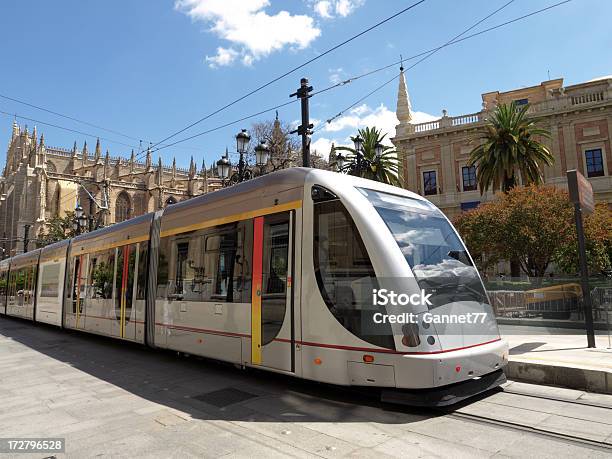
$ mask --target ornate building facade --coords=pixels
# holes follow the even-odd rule
[[[471,140],[477,138],[484,128],[488,114],[499,104],[514,102],[519,105],[528,104],[528,114],[539,122],[540,126],[549,130],[552,139],[546,141],[555,158],[554,165],[544,168],[545,183],[567,188],[566,170],[578,169],[591,182],[596,200],[612,204],[612,153],[611,146],[612,124],[612,78],[608,77],[570,86],[563,86],[563,79],[544,81],[540,85],[503,92],[496,91],[482,94],[482,111],[458,116],[449,116],[446,110],[442,110],[443,116],[435,121],[417,124],[412,123],[412,110],[403,72],[400,77],[396,115],[399,121],[393,141],[398,151],[405,188],[409,189],[427,197],[450,217],[477,206],[481,202],[492,199],[494,193],[487,191],[482,194],[477,184],[475,167],[467,165],[470,152],[475,145]]]
[[[199,172],[192,157],[189,169],[177,168],[175,158],[171,166],[163,165],[160,157],[157,164],[153,164],[151,152],[147,150],[144,162],[137,160],[133,151],[130,158],[111,157],[108,151],[103,155],[99,139],[92,154],[85,143],[79,151],[76,142],[71,150],[47,146],[43,135],[38,136],[36,128],[29,134],[27,126],[22,128],[14,121],[5,164],[0,183],[0,235],[5,256],[9,256],[23,251],[25,236],[31,243],[30,248],[35,247],[34,241],[44,231],[49,221],[56,216],[63,217],[79,203],[86,214],[97,225],[109,225],[162,208],[180,201],[220,188],[222,183],[208,171],[203,163]]]

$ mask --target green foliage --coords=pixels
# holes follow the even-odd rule
[[[479,137],[471,141],[480,143],[470,153],[469,164],[477,166],[477,176],[481,194],[490,188],[494,191],[500,190],[506,192],[518,184],[518,172],[522,178],[525,184],[542,184],[542,174],[541,165],[553,165],[554,157],[548,147],[541,143],[537,138],[550,138],[550,134],[547,130],[537,127],[536,122],[527,117],[528,106],[518,107],[513,103],[507,105],[503,104],[498,106],[486,124],[485,132]]]
[[[340,146],[335,148],[337,150],[346,151],[350,153],[344,168],[349,174],[397,186],[401,186],[401,182],[399,174],[399,161],[397,157],[397,152],[390,146],[384,146],[382,155],[378,158],[375,151],[376,144],[382,143],[386,136],[381,130],[374,127],[367,127],[364,129],[359,129],[358,133],[363,139],[363,145],[362,149],[363,159],[360,173],[357,167],[357,153],[354,148]]]
[[[593,213],[584,217],[585,244],[586,248],[588,269],[591,273],[604,272],[608,272],[612,271],[612,212],[606,203],[597,203]],[[554,259],[555,263],[565,272],[571,274],[579,273],[579,261],[577,243],[577,236],[574,226],[572,230],[571,240],[566,244],[559,247]]]
[[[473,210],[459,215],[455,221],[455,225],[462,236],[480,269],[484,270],[500,259],[516,259],[520,264],[521,270],[529,276],[535,278],[542,278],[550,263],[555,262],[559,269],[570,274],[575,274],[577,270],[577,245],[573,207],[568,198],[567,192],[550,186],[541,186],[532,185],[525,187],[515,187],[507,193],[499,193],[493,202],[484,204]],[[612,215],[606,204],[598,204],[593,215],[586,217],[585,224],[588,263],[592,273],[609,270],[612,250],[612,236],[609,231],[612,226]]]
[[[40,234],[38,238],[38,247],[42,247],[62,240],[74,237],[75,233],[73,229],[74,212],[70,211],[67,211],[64,217],[55,216],[48,222],[46,231]]]

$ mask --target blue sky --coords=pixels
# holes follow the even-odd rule
[[[412,3],[398,0],[167,0],[45,1],[2,2],[0,6],[0,94],[23,100],[146,141],[156,142],[254,88]],[[566,86],[612,73],[612,2],[605,0],[575,0],[560,7],[444,49],[406,73],[412,107],[423,121],[447,108],[451,116],[480,110],[480,93],[533,85],[549,78],[564,77]],[[176,137],[177,140],[290,100],[287,96],[297,88],[301,76],[307,76],[316,90],[329,86],[332,82],[365,72],[442,44],[508,1],[504,0],[428,0],[414,9]],[[313,145],[325,154],[331,140],[342,144],[359,125],[375,124],[392,133],[398,83],[393,82],[314,136]],[[85,139],[93,146],[96,136],[103,137],[102,146],[114,155],[129,155],[130,147],[112,141],[138,146],[137,140],[84,125],[1,98],[0,110],[93,134],[94,138],[38,124],[48,145],[70,147],[75,139],[80,147]],[[311,98],[311,116],[315,121],[328,119],[397,73],[396,67]],[[175,155],[179,165],[188,166],[190,155],[209,164],[217,160],[241,127],[249,128],[251,121],[245,121],[159,152],[167,163]],[[480,30],[552,4],[557,0],[516,0],[476,29]],[[0,114],[0,138],[5,146],[10,138],[11,117]],[[279,110],[280,119],[291,123],[299,118],[298,103]],[[252,121],[274,119],[273,112]]]

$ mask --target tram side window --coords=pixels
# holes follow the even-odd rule
[[[8,290],[8,271],[1,271],[0,274],[0,307],[4,307]]]
[[[113,279],[115,267],[115,248],[91,254],[89,258],[89,267],[91,287],[90,290],[90,297],[94,299],[111,299],[113,294]]]
[[[146,242],[140,242],[139,247],[138,269],[137,288],[137,294],[136,299],[141,300],[145,299],[146,295],[147,287],[147,278],[148,256],[148,246]]]
[[[210,294],[210,299],[214,301],[241,302],[249,301],[246,297],[246,290],[250,290],[245,286],[245,272],[248,268],[244,253],[244,233],[243,228],[233,227],[235,228],[221,229],[217,232],[206,236],[204,259],[204,274],[211,285]]]
[[[314,203],[314,251],[313,255],[316,278],[319,289],[325,302],[333,316],[351,333],[369,343],[391,349],[395,348],[392,332],[389,325],[384,333],[373,335],[362,331],[362,324],[373,323],[373,313],[380,312],[366,302],[371,297],[365,293],[370,292],[376,285],[375,273],[365,246],[349,213],[340,201],[340,199]]]
[[[40,295],[41,297],[50,298],[57,297],[59,292],[60,274],[60,263],[53,263],[41,267],[41,290]]]
[[[249,243],[245,244],[245,235],[248,231],[249,223],[245,221],[220,227],[167,237],[160,240],[160,249],[158,270],[157,299],[203,302],[209,301],[248,302],[250,297],[250,279],[246,279],[249,274],[249,262],[245,255],[250,249],[251,235],[246,238]],[[143,268],[143,286],[145,277],[146,263]]]

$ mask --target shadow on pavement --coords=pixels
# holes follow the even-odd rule
[[[53,327],[0,316],[0,335],[105,382],[146,400],[187,413],[194,418],[211,420],[215,419],[254,422],[373,422],[394,424],[417,422],[441,415],[433,410],[380,403],[378,390],[362,390],[313,382],[253,369],[242,370],[228,364],[201,358],[184,356],[171,351],[149,349],[137,344],[117,341],[106,337],[59,329]],[[74,385],[75,392],[88,389],[87,384],[96,383],[88,379],[69,377],[56,379],[61,385]],[[71,371],[61,367],[62,372]]]

